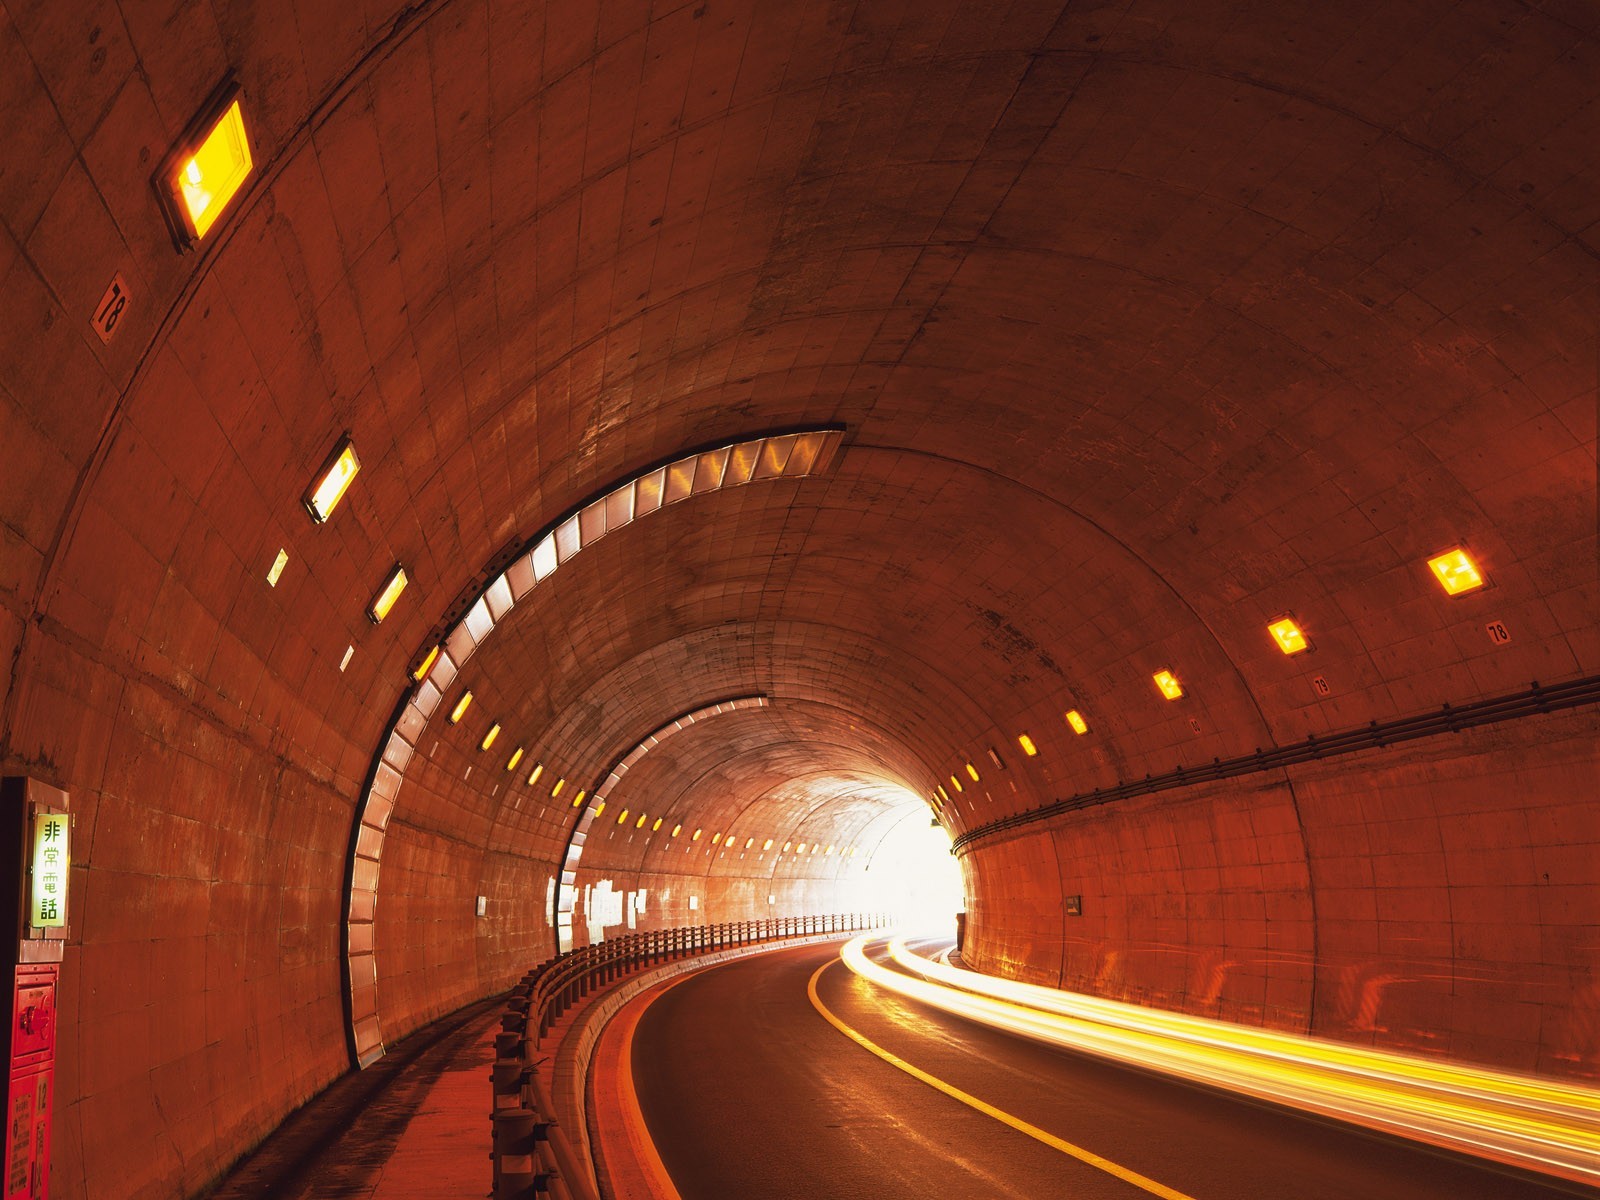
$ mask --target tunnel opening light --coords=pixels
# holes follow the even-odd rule
[[[253,170],[253,160],[243,115],[240,88],[230,80],[214,93],[181,142],[163,159],[155,177],[156,188],[176,245],[183,250],[202,240],[218,222]]]
[[[469,690],[462,694],[449,715],[450,725],[459,724],[473,700],[473,693]]]
[[[1017,739],[1020,746],[1026,756],[1031,757],[1037,756],[1039,752],[1038,748],[1031,737],[1026,732],[1018,735]]]
[[[302,498],[303,504],[316,523],[325,523],[348,489],[360,468],[360,464],[349,435],[345,434],[327,458],[312,484]]]
[[[396,563],[385,583],[370,603],[366,614],[373,624],[380,624],[389,614],[408,584],[407,574],[401,564]]]
[[[493,723],[480,743],[480,750],[485,751],[491,748],[498,736],[501,730],[501,725],[498,723]]]
[[[553,798],[559,795],[563,788],[565,783],[565,777],[559,777],[552,787],[551,796]]]
[[[653,823],[650,830],[653,832],[659,831],[662,826],[664,818],[658,818]]]
[[[965,765],[966,772],[970,777],[973,782],[980,782],[980,776],[974,764],[969,761]]]
[[[675,838],[681,833],[682,828],[681,824],[675,824],[671,830],[670,837]]]
[[[585,790],[579,790],[574,797],[572,804],[573,809],[581,807],[587,793]],[[603,807],[603,800],[600,806]],[[596,811],[598,816],[599,808]]]
[[[526,782],[529,787],[534,786],[542,775],[544,768],[542,761],[535,763],[528,776]]]
[[[624,808],[618,814],[616,822],[619,826],[625,823],[628,819],[630,814],[628,809]]]
[[[641,813],[637,820],[635,827],[637,829],[642,828],[648,819],[646,814]]]
[[[517,747],[510,757],[505,768],[507,772],[514,771],[524,754],[524,747]]]
[[[429,672],[438,658],[441,650],[440,645],[435,645],[410,674],[413,681],[420,682]]]
[[[1169,701],[1181,698],[1184,694],[1180,683],[1170,670],[1161,670],[1152,676],[1154,682],[1161,694]]]
[[[280,548],[275,560],[266,577],[269,586],[275,588],[288,562],[289,556],[286,549]]]
[[[1070,728],[1078,735],[1084,735],[1088,733],[1089,727],[1085,719],[1079,711],[1074,709],[1069,711],[1064,714],[1065,719]]]
[[[1311,649],[1309,641],[1290,615],[1285,615],[1269,624],[1268,631],[1284,655],[1291,656]]]
[[[1455,596],[1484,587],[1485,579],[1474,562],[1464,549],[1458,547],[1428,560],[1428,565],[1448,595]]]
[[[957,775],[953,774],[950,777],[951,784],[957,793],[962,793],[964,789],[963,785]]]

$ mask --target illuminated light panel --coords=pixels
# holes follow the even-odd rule
[[[596,803],[594,810],[595,817],[597,817],[603,813],[606,805],[604,800],[601,800]]]
[[[360,463],[350,439],[347,434],[341,440],[324,464],[316,479],[303,497],[303,503],[315,522],[324,524],[342,498],[360,469]]]
[[[651,827],[653,833],[654,832],[659,831],[663,823],[664,818],[657,818],[653,823]]]
[[[744,848],[748,849],[752,847],[754,843],[754,837],[748,837],[745,844]]]
[[[289,558],[287,550],[281,547],[266,577],[269,586],[275,588],[288,562]]]
[[[253,160],[237,87],[222,96],[213,119],[201,124],[203,131],[164,160],[165,177],[160,181],[163,194],[182,228],[183,241],[191,243],[206,237],[251,174]]]
[[[676,838],[680,833],[682,829],[681,824],[675,824],[672,829],[670,835],[671,837]]]
[[[1291,617],[1285,616],[1269,624],[1268,631],[1284,655],[1293,655],[1308,650],[1310,645],[1304,634]]]
[[[637,829],[642,828],[648,819],[646,814],[641,813],[637,820],[635,827]]]
[[[949,796],[942,784],[937,786],[937,790],[942,804],[943,803],[949,803]]]
[[[583,790],[579,790],[574,797],[572,804],[572,808],[578,808],[582,806],[585,797],[587,793]],[[598,807],[596,811],[598,816],[599,811]],[[603,807],[603,800],[600,805]]]
[[[1179,682],[1170,670],[1162,670],[1152,676],[1154,682],[1161,694],[1168,700],[1175,700],[1183,696],[1183,690]]]
[[[1485,579],[1473,561],[1464,549],[1456,548],[1428,560],[1428,565],[1448,595],[1454,596],[1484,587]]]
[[[1068,725],[1078,735],[1084,735],[1088,733],[1089,729],[1087,722],[1080,712],[1074,709],[1065,713],[1064,717]]]
[[[498,736],[501,730],[501,725],[495,722],[486,733],[480,745],[480,750],[485,751],[491,748]]]
[[[438,658],[442,648],[436,644],[428,653],[417,667],[411,673],[412,680],[420,682],[426,676]]]
[[[630,814],[628,809],[625,808],[619,812],[616,823],[620,825],[624,824],[627,820]]]
[[[965,767],[966,771],[973,782],[980,782],[980,777],[975,765],[970,762],[966,762]]]
[[[521,747],[517,747],[510,757],[505,768],[508,772],[513,771],[521,760],[524,754],[524,749]]]
[[[459,724],[473,700],[473,693],[469,690],[464,692],[452,710],[448,718],[450,725]]]
[[[802,842],[798,844],[797,851],[798,854],[805,854],[807,849],[807,843]]]
[[[565,783],[565,777],[559,777],[554,784],[551,791],[551,797],[553,798],[559,795],[563,788]]]
[[[1039,752],[1037,746],[1028,734],[1024,733],[1018,735],[1018,742],[1025,755],[1030,757],[1037,756]]]
[[[541,760],[535,764],[530,773],[526,781],[527,785],[531,787],[537,783],[544,770],[544,766]]]
[[[771,849],[774,843],[774,839],[768,837],[764,842],[763,847],[763,852]]]
[[[712,839],[712,845],[719,845],[722,839],[722,834],[719,832],[714,832]]]
[[[964,787],[957,775],[953,774],[950,777],[950,781],[956,792],[960,793],[964,791]]]
[[[900,937],[889,941],[890,959],[919,978],[894,971],[866,956],[865,946],[880,935],[867,934],[846,943],[840,955],[853,972],[879,986],[982,1023],[1046,1042],[1393,1134],[1594,1186],[1600,1182],[1600,1134],[1592,1119],[1600,1094],[1594,1087],[1506,1073],[1450,1061],[1379,1050],[1181,1014],[988,976],[933,961],[911,952]]]
[[[369,605],[367,612],[368,618],[375,624],[380,624],[391,611],[408,584],[407,574],[401,564],[396,563],[388,579]]]
[[[702,835],[703,830],[699,828],[694,830],[691,839],[693,841],[699,841]]]

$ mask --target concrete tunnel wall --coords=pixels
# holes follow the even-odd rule
[[[665,828],[598,820],[577,883],[647,894],[639,926],[860,907],[875,837],[916,803],[958,835],[1094,787],[1598,673],[1595,535],[1597,12],[1508,2],[1303,4],[661,3],[25,4],[0,2],[0,658],[0,767],[69,789],[75,813],[74,921],[62,978],[55,1189],[66,1200],[193,1195],[349,1064],[341,940],[356,810],[414,666],[527,538],[652,463],[789,428],[844,426],[843,447],[825,470],[696,495],[605,537],[519,602],[461,674],[477,699],[461,725],[429,722],[389,818],[369,928],[385,1040],[505,984],[555,947],[548,894],[574,820],[567,798],[676,715],[736,694],[771,698],[663,740],[607,799]],[[973,958],[988,970],[1208,1013],[1563,1075],[1595,1077],[1600,846],[1594,706],[1137,798],[976,839],[964,850]],[[243,196],[198,250],[175,254],[151,191],[151,172],[228,71],[241,82],[258,167]],[[333,520],[314,527],[299,499],[330,447],[349,430],[364,467]],[[1459,543],[1476,553],[1493,586],[1446,598],[1424,560]],[[382,626],[362,611],[396,560],[412,586]],[[132,297],[111,342],[88,324],[114,274]],[[1316,651],[1285,659],[1263,627],[1292,610]],[[513,744],[568,784],[560,797],[503,768]],[[798,842],[862,848],[859,856],[784,853]],[[1150,683],[1166,667],[1187,689],[1169,704]]]

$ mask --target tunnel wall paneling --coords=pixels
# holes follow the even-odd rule
[[[1584,711],[1480,729],[1332,763],[1293,767],[1284,779],[1243,780],[1086,810],[1049,825],[970,848],[968,963],[993,973],[1177,1010],[1521,1070],[1600,1078],[1600,955],[1593,918],[1600,909],[1600,814],[1593,800],[1597,768],[1594,714]],[[1065,915],[1061,898],[1082,895],[1082,916]]]

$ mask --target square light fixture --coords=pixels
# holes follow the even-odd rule
[[[386,581],[369,605],[367,612],[368,618],[375,624],[380,624],[390,612],[409,582],[405,570],[401,564],[396,563]]]
[[[316,523],[325,523],[360,469],[360,462],[347,432],[329,454],[302,498],[303,504]]]
[[[1154,674],[1152,678],[1163,696],[1169,700],[1176,700],[1183,696],[1183,690],[1179,682],[1170,670],[1163,670]]]
[[[214,92],[177,145],[163,158],[153,182],[176,246],[184,251],[206,237],[242,188],[254,166],[243,115],[242,96],[238,85],[229,79]]]
[[[1448,595],[1455,596],[1483,587],[1486,581],[1479,569],[1464,549],[1458,547],[1427,560],[1429,566]]]
[[[451,725],[459,724],[473,700],[473,693],[469,690],[464,692],[450,713],[448,720]]]
[[[1311,650],[1311,644],[1291,616],[1286,614],[1269,624],[1268,631],[1284,655],[1292,655]]]
[[[1030,757],[1037,756],[1039,752],[1037,746],[1028,734],[1024,733],[1018,735],[1017,741],[1025,754]]]
[[[1088,734],[1089,728],[1086,720],[1079,711],[1074,709],[1065,713],[1064,718],[1075,734],[1080,735]]]

